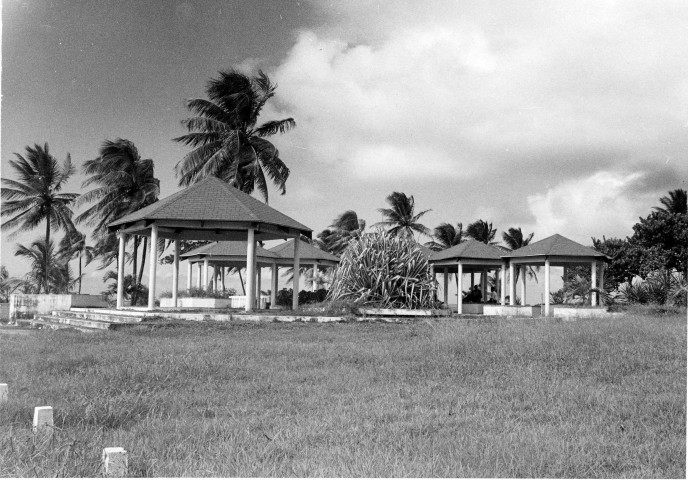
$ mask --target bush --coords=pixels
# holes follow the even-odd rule
[[[325,289],[320,289],[314,292],[302,290],[298,293],[298,301],[299,305],[318,303],[322,302],[326,299],[328,291]],[[279,290],[276,296],[276,301],[277,305],[291,308],[293,299],[293,289],[285,289]]]
[[[181,298],[193,297],[194,298],[216,298],[221,299],[236,295],[236,290],[232,288],[227,289],[225,292],[219,291],[207,291],[202,289],[196,288],[192,288],[188,290],[182,290],[178,292],[178,297]],[[172,291],[165,291],[160,294],[160,298],[172,298]]]
[[[375,233],[361,237],[351,243],[344,252],[339,266],[335,272],[328,299],[333,300],[348,300],[360,305],[373,306],[383,308],[405,308],[414,309],[435,307],[437,286],[430,272],[427,258],[413,239],[389,236],[382,233]]]
[[[674,272],[670,274],[664,271],[657,271],[649,275],[644,280],[639,277],[634,278],[632,282],[627,282],[619,286],[617,300],[623,303],[636,304],[665,305],[686,306],[686,292],[688,292],[688,284],[683,274],[678,272]]]

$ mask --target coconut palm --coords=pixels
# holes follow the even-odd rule
[[[234,70],[219,71],[219,77],[209,80],[206,92],[209,99],[192,99],[187,102],[187,107],[195,116],[181,122],[190,133],[173,139],[193,148],[174,168],[181,187],[192,184],[209,176],[215,176],[250,194],[257,188],[268,203],[267,176],[284,195],[290,171],[281,159],[278,150],[265,137],[286,132],[296,126],[293,118],[269,121],[257,126],[261,111],[267,101],[275,95],[276,85],[272,83],[266,74],[259,70],[257,77],[251,78]]]
[[[418,221],[422,216],[432,210],[425,210],[415,215],[415,201],[413,196],[409,196],[400,192],[394,192],[385,199],[392,208],[383,208],[378,210],[383,216],[384,220],[375,224],[376,226],[380,226],[388,228],[387,233],[392,236],[412,238],[415,232],[424,235],[431,236],[430,230]]]
[[[75,258],[78,259],[78,278],[79,284],[78,293],[81,294],[82,280],[82,265],[87,265],[93,260],[95,251],[94,247],[86,246],[86,235],[76,230],[72,230],[67,232],[60,242],[58,251],[58,255],[68,262],[70,260]]]
[[[18,244],[15,252],[15,256],[27,258],[30,262],[30,270],[26,277],[26,283],[32,286],[31,291],[38,293],[43,290],[47,293],[66,293],[74,282],[68,264],[57,255],[52,241],[48,242],[44,240],[37,240],[32,243],[30,247]]]
[[[9,162],[18,174],[19,181],[2,178],[1,199],[2,197],[1,215],[12,217],[2,224],[2,228],[13,228],[17,229],[10,237],[19,232],[33,229],[45,220],[46,224],[45,244],[50,245],[50,230],[73,229],[71,205],[80,194],[74,193],[61,193],[62,188],[74,171],[69,153],[61,167],[49,151],[49,147],[47,143],[42,147],[36,144],[32,147],[26,147],[26,158],[15,152],[17,159]],[[47,291],[50,287],[48,276],[41,283]],[[49,269],[47,263],[42,269],[47,276]]]
[[[21,280],[10,276],[5,266],[0,266],[0,303],[7,303],[11,294],[16,290],[22,286],[23,281]]]
[[[332,233],[328,234],[324,234],[328,237],[329,245],[329,251],[336,255],[341,255],[348,246],[351,240],[359,238],[363,233],[366,227],[366,221],[358,217],[357,213],[352,210],[347,210],[334,219],[330,227],[334,230],[325,230]]]
[[[531,241],[535,233],[531,233],[527,236],[524,236],[521,227],[513,228],[513,227],[502,233],[503,239],[508,248],[512,250],[516,250],[528,245]],[[539,271],[539,267],[534,268],[532,267],[527,267],[526,271],[529,278],[537,280],[537,276],[536,271]],[[518,280],[520,269],[516,268],[514,282]]]
[[[481,219],[480,219],[468,225],[466,229],[465,234],[477,241],[492,245],[497,244],[493,241],[498,229],[493,228],[491,223],[489,223]]]
[[[433,240],[424,245],[435,251],[439,251],[447,249],[466,241],[464,237],[463,226],[461,222],[459,222],[456,229],[453,225],[444,222],[434,229]]]
[[[680,189],[676,189],[668,192],[668,196],[660,197],[660,203],[665,207],[654,207],[655,210],[671,214],[684,214],[688,213],[688,195],[686,190]]]
[[[94,227],[95,249],[97,253],[106,255],[102,268],[110,264],[116,256],[117,244],[115,234],[107,231],[108,224],[128,214],[138,210],[157,201],[160,190],[159,181],[154,175],[154,162],[150,159],[142,159],[135,145],[129,140],[118,138],[114,141],[105,140],[99,149],[100,157],[85,162],[82,168],[84,174],[90,176],[82,183],[82,189],[96,184],[97,187],[82,195],[78,203],[94,203],[86,211],[77,217],[77,221]],[[136,236],[134,240],[132,274],[136,279],[138,252],[140,237]],[[147,237],[144,241],[140,275],[143,273]]]

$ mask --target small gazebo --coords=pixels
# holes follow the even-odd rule
[[[309,243],[299,240],[299,246],[300,258],[303,263],[312,264],[314,278],[312,287],[314,292],[316,285],[315,276],[319,267],[334,267],[338,265],[340,261],[339,257],[328,252],[322,250]],[[291,265],[291,258],[293,258],[295,247],[295,239],[291,239],[281,244],[267,250],[277,255],[278,259],[273,267],[273,292],[277,287],[276,281],[279,266]]]
[[[516,266],[545,266],[545,275],[544,316],[550,316],[550,267],[564,267],[572,265],[589,265],[591,269],[591,289],[603,288],[604,271],[605,263],[610,260],[608,256],[593,249],[582,245],[558,234],[556,234],[518,249],[502,255],[503,259],[508,262],[510,271],[509,293],[511,306],[515,306],[514,270]],[[596,306],[598,302],[597,295],[594,291],[591,300],[592,306]],[[596,275],[600,271],[599,277]],[[523,280],[526,275],[522,275]]]
[[[471,239],[447,249],[432,253],[428,261],[436,274],[441,268],[444,275],[444,303],[448,305],[448,278],[450,273],[457,274],[457,313],[463,313],[463,301],[462,297],[463,283],[463,273],[471,273],[471,287],[475,273],[481,273],[481,286],[484,301],[486,297],[487,283],[487,275],[489,271],[496,270],[498,275],[504,268],[502,257],[504,251],[498,247]]]
[[[247,244],[245,265],[247,270],[247,294],[246,311],[252,311],[255,299],[256,241],[297,238],[303,235],[311,239],[312,230],[255,198],[214,177],[209,177],[116,221],[107,226],[109,231],[118,233],[119,239],[117,308],[123,308],[124,255],[127,235],[150,236],[150,263],[148,308],[153,309],[156,289],[157,245],[159,238],[174,240],[173,304],[177,305],[179,266],[179,240],[243,241]],[[294,252],[293,262],[295,271],[293,307],[298,307],[299,251],[298,245]]]

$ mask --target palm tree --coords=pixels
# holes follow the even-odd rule
[[[37,293],[44,289],[45,293],[64,293],[68,291],[73,281],[68,264],[65,262],[56,254],[53,242],[45,242],[45,240],[37,240],[32,243],[30,247],[18,244],[15,252],[15,256],[27,258],[31,263],[31,267],[29,272],[26,276],[26,283],[32,286],[31,290]]]
[[[385,199],[392,208],[383,208],[378,210],[386,220],[376,223],[375,225],[389,228],[388,235],[412,238],[415,231],[416,232],[423,235],[431,236],[430,230],[426,227],[418,222],[421,216],[432,210],[426,210],[414,215],[415,211],[415,201],[413,196],[408,197],[406,194],[399,192],[394,192]]]
[[[327,237],[330,242],[329,247],[329,251],[336,255],[341,255],[348,246],[351,240],[359,238],[363,233],[366,227],[366,221],[358,217],[357,213],[352,210],[347,210],[334,219],[330,227],[334,230],[325,230],[331,232]]]
[[[46,223],[45,244],[50,245],[50,230],[73,228],[72,212],[69,206],[80,195],[76,193],[61,193],[62,188],[74,171],[69,153],[61,168],[56,160],[49,152],[49,147],[47,143],[43,146],[26,147],[26,158],[15,152],[17,159],[9,164],[15,169],[19,177],[18,181],[2,178],[1,199],[2,197],[1,215],[13,217],[1,224],[3,228],[17,228],[16,232],[35,229],[44,219]],[[49,268],[47,262],[43,267],[46,277],[42,282],[47,292],[50,287],[48,276]]]
[[[459,222],[456,229],[453,225],[444,222],[434,229],[433,240],[424,245],[435,251],[439,251],[447,249],[464,242],[466,240],[464,237],[463,226],[461,222]]]
[[[465,234],[477,241],[492,245],[497,244],[493,241],[498,229],[493,228],[491,224],[480,219],[468,225]]]
[[[115,257],[117,239],[114,233],[107,232],[107,225],[115,220],[140,209],[157,201],[160,190],[160,182],[154,175],[154,162],[150,159],[142,159],[132,141],[118,138],[114,141],[105,140],[99,149],[100,156],[83,164],[83,173],[90,176],[82,185],[83,189],[95,184],[97,187],[84,194],[79,200],[79,204],[90,202],[96,202],[77,218],[77,222],[83,222],[94,227],[95,249],[97,253],[107,255],[102,267],[108,266]],[[132,275],[136,279],[138,251],[140,239],[137,235],[134,239]],[[145,262],[146,236],[144,241],[140,275],[142,275]]]
[[[7,303],[11,294],[17,289],[21,287],[24,281],[10,276],[5,266],[0,266],[0,303]]]
[[[257,188],[268,204],[267,176],[280,190],[283,195],[286,191],[286,184],[290,171],[281,159],[278,150],[265,137],[286,132],[297,125],[293,118],[266,122],[257,127],[259,115],[266,102],[275,95],[276,85],[272,83],[266,74],[259,70],[257,77],[251,78],[234,70],[219,71],[219,78],[209,80],[206,91],[209,99],[192,99],[187,102],[187,107],[195,116],[181,122],[190,133],[173,139],[194,148],[174,167],[180,186],[186,186],[209,176],[215,176],[250,194]]]
[[[81,294],[82,280],[82,266],[84,258],[86,267],[93,259],[95,250],[94,247],[86,246],[86,235],[76,230],[72,230],[67,232],[60,242],[58,251],[58,255],[66,261],[76,258],[78,259],[78,277],[79,284],[78,293]]]
[[[654,207],[655,210],[671,214],[679,214],[679,215],[688,213],[688,195],[686,190],[680,189],[676,189],[668,192],[668,196],[661,197],[660,202],[665,207]]]
[[[531,233],[525,238],[521,228],[513,228],[513,227],[502,233],[502,236],[505,244],[513,251],[528,245],[531,241],[535,233]],[[539,271],[539,266],[534,269],[531,267],[527,267],[527,273],[528,277],[533,278],[537,281],[537,277],[536,270]],[[514,276],[514,282],[518,281],[520,269],[516,268]]]

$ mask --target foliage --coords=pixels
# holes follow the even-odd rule
[[[343,255],[339,266],[335,272],[328,298],[332,300],[349,300],[364,305],[378,306],[384,308],[431,308],[435,305],[437,285],[430,271],[427,257],[412,238],[395,237],[381,233],[374,233],[363,237],[351,243]]]
[[[407,238],[413,238],[414,232],[424,235],[431,236],[429,229],[417,221],[422,217],[422,216],[432,210],[425,210],[415,215],[415,200],[413,196],[408,196],[401,192],[394,192],[385,199],[392,208],[382,208],[377,210],[383,215],[385,220],[374,224],[388,229],[387,233],[392,236],[397,236]]]
[[[675,214],[684,215],[688,213],[688,191],[681,189],[676,189],[667,193],[668,195],[660,198],[660,203],[665,207],[654,207],[655,211],[660,211],[669,214]]]
[[[227,288],[224,292],[220,290],[217,291],[207,290],[196,288],[192,288],[187,290],[180,290],[178,293],[178,298],[209,298],[224,299],[233,296],[237,294],[236,290],[232,288]],[[172,298],[172,291],[164,291],[158,296],[161,298]]]
[[[0,303],[6,303],[9,301],[9,297],[13,292],[21,287],[23,283],[23,280],[9,276],[9,274],[5,266],[0,266]]]
[[[259,71],[257,76],[251,78],[234,70],[219,71],[219,77],[209,81],[206,91],[209,99],[192,99],[187,102],[188,109],[196,115],[181,122],[190,133],[173,139],[193,148],[174,168],[181,187],[189,185],[209,176],[215,176],[250,194],[256,187],[268,203],[267,176],[284,195],[286,182],[290,173],[273,144],[263,138],[279,133],[284,133],[296,126],[293,118],[267,122],[257,127],[258,118],[267,101],[275,95],[276,87],[264,72]]]
[[[477,241],[487,244],[495,244],[498,243],[493,241],[497,233],[497,229],[492,227],[492,224],[480,219],[468,225],[465,232],[467,236]]]
[[[463,226],[461,222],[458,222],[456,228],[452,225],[448,223],[442,223],[434,229],[432,240],[424,244],[433,251],[439,251],[447,249],[466,241],[464,237]]]
[[[67,262],[74,258],[78,259],[78,274],[77,278],[79,283],[78,293],[81,294],[82,284],[82,265],[88,265],[94,258],[94,248],[86,245],[86,236],[82,233],[75,230],[69,230],[64,236],[60,242],[57,255]],[[85,264],[81,261],[85,259]]]
[[[300,306],[310,304],[324,302],[327,296],[328,290],[324,289],[320,289],[315,291],[300,290],[298,296],[298,302]],[[277,305],[290,308],[292,307],[293,299],[293,289],[286,289],[286,288],[277,292],[276,299]]]
[[[201,240],[180,240],[180,255],[187,253],[208,244],[212,243],[211,241]],[[174,261],[174,256],[175,255],[171,254],[164,257],[162,257],[160,263],[163,264],[172,264]]]
[[[130,306],[146,306],[148,303],[148,297],[149,289],[141,283],[137,283],[133,275],[125,275],[123,279],[123,296],[125,301],[131,301]],[[107,285],[107,289],[101,293],[111,299],[116,298],[117,294],[117,272],[112,270],[107,272],[103,278],[103,281],[106,282],[110,280],[114,280],[114,282]]]
[[[25,275],[24,288],[25,293],[66,293],[69,291],[75,280],[71,275],[71,271],[68,264],[63,257],[55,252],[54,245],[52,241],[46,244],[45,240],[36,240],[28,247],[17,243],[16,256],[23,257],[29,260],[30,264],[30,271]]]
[[[524,235],[520,227],[517,228],[511,227],[507,231],[502,233],[503,240],[507,247],[513,251],[529,245],[535,234],[531,233],[527,236]],[[539,271],[539,267],[526,266],[526,274],[528,278],[533,279],[537,282],[537,272]],[[520,268],[515,268],[514,282],[517,282],[520,274]]]
[[[591,305],[592,293],[597,293],[600,303],[608,305],[614,302],[614,297],[608,293],[614,288],[612,283],[605,279],[604,289],[592,288],[590,277],[590,272],[585,276],[569,270],[565,278],[563,278],[564,283],[561,289],[550,294],[550,301],[555,304],[562,304]]]
[[[684,274],[679,272],[674,272],[670,274],[665,271],[657,271],[648,276],[644,279],[636,277],[631,281],[620,285],[618,290],[619,294],[617,298],[618,302],[627,303],[684,306],[686,305],[686,293],[688,290],[686,279]]]
[[[318,234],[316,242],[319,247],[326,251],[339,256],[345,251],[351,241],[358,238],[363,234],[366,227],[366,221],[358,217],[357,213],[352,210],[347,210],[334,219],[329,229],[324,230]]]
[[[639,274],[643,276],[659,268],[670,271],[675,269],[685,273],[688,266],[688,214],[673,214],[662,211],[655,211],[634,225],[634,233],[630,240],[631,244],[641,247],[637,253],[640,269]]]

